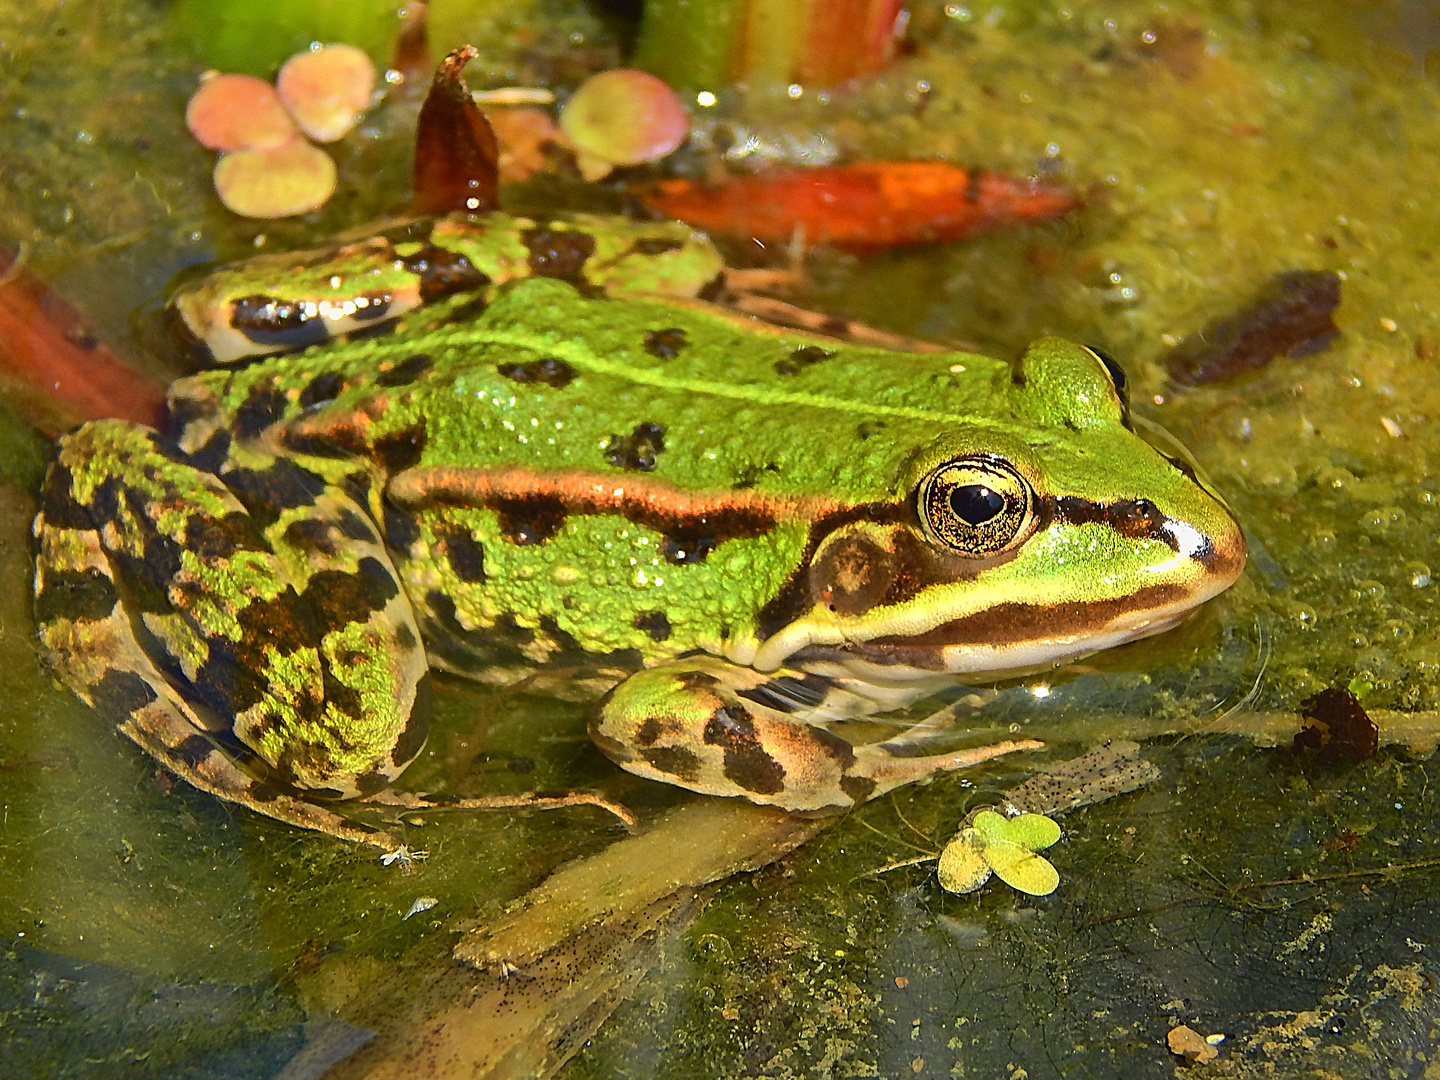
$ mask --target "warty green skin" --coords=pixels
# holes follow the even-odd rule
[[[63,443],[40,520],[37,591],[43,639],[58,669],[84,697],[124,713],[125,731],[188,780],[276,817],[353,838],[314,799],[370,795],[393,779],[422,745],[427,662],[500,683],[550,671],[555,691],[592,695],[619,683],[597,713],[591,732],[605,753],[633,772],[698,790],[806,810],[842,808],[896,786],[1017,748],[1019,744],[916,757],[910,736],[855,748],[829,730],[830,723],[904,706],[958,675],[991,676],[1051,666],[1167,627],[1238,576],[1245,550],[1232,517],[1184,463],[1164,457],[1135,434],[1105,364],[1087,349],[1045,338],[1014,365],[972,354],[897,354],[759,326],[696,302],[584,298],[567,282],[537,278],[497,286],[475,319],[413,318],[392,336],[333,344],[181,380],[171,394],[182,429],[177,446],[118,421],[86,426]],[[961,551],[938,534],[921,498],[954,463],[1000,468],[1018,493],[1015,535],[996,549]],[[178,567],[170,584],[136,581],[136,563],[158,543]],[[262,673],[229,699],[219,660],[232,654]]]

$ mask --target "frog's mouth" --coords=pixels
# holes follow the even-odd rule
[[[848,621],[818,607],[764,642],[754,660],[761,669],[775,657],[785,664],[834,664],[853,676],[880,683],[949,676],[1007,678],[1056,668],[1105,649],[1158,634],[1173,627],[1234,582],[1244,567],[1247,550],[1238,527],[1226,513],[1221,520],[1231,528],[1200,528],[1168,517],[1155,527],[1164,543],[1133,549],[1118,543],[1113,561],[1096,560],[1095,576],[1073,573],[1060,580],[1000,565],[990,581],[984,571],[970,580],[936,584],[907,604],[879,605]],[[1044,558],[1055,562],[1104,539],[1094,522],[1064,525]]]
[[[892,637],[849,643],[835,650],[832,657],[855,675],[888,679],[905,678],[908,671],[921,678],[941,673],[978,678],[1006,678],[1055,669],[1106,649],[1161,633],[1181,624],[1203,601],[1188,597],[1174,605],[1140,610],[1131,607],[1102,623],[1094,621],[1104,617],[1100,611],[1082,613],[1074,604],[1059,612],[1049,607],[1015,603],[978,615],[953,620],[915,637]],[[1077,620],[1086,622],[1084,630],[1076,630]]]
[[[841,667],[848,675],[875,683],[902,682],[945,675],[962,676],[979,680],[1008,678],[1052,670],[1104,650],[1166,631],[1182,623],[1204,600],[1188,597],[1173,604],[1141,610],[1131,605],[1102,623],[1103,614],[1097,610],[1082,614],[1074,604],[1059,612],[1051,607],[1017,603],[943,623],[922,634],[907,637],[893,636],[832,646],[810,645],[796,653],[787,663],[808,668],[818,663]],[[1085,629],[1077,629],[1076,621],[1084,619]]]

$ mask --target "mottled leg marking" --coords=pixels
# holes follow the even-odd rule
[[[158,702],[133,714],[119,724],[120,730],[194,787],[285,823],[321,832],[343,840],[371,845],[388,852],[400,847],[399,841],[389,833],[342,816],[317,803],[307,801],[256,780],[233,763],[217,747],[190,729],[177,709]]]
[[[736,796],[798,812],[851,807],[892,789],[1019,750],[1042,747],[1033,740],[1007,741],[990,746],[916,757],[904,733],[889,741],[856,747],[820,725],[833,718],[825,713],[823,681],[802,672],[759,673],[712,657],[698,657],[639,672],[622,683],[602,705],[591,725],[591,736],[606,755],[631,773],[713,795]]]
[[[148,429],[116,420],[87,424],[61,442],[37,519],[36,609],[42,641],[58,674],[85,700],[117,717],[122,730],[175,773],[200,788],[282,821],[382,847],[395,847],[393,838],[342,818],[308,800],[360,797],[382,789],[421,751],[428,722],[428,670],[413,616],[373,523],[344,490],[290,460],[237,452],[219,477],[197,469],[173,443]]]

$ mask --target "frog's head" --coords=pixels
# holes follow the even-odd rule
[[[982,419],[958,419],[914,449],[896,482],[896,501],[850,508],[815,523],[810,557],[784,598],[762,614],[763,643],[753,662],[763,669],[803,652],[830,657],[867,680],[910,679],[940,672],[992,676],[1036,671],[1170,628],[1237,579],[1247,551],[1239,525],[1178,445],[1148,424],[1143,438],[1129,416],[1119,368],[1089,349],[1050,337],[1030,346],[999,393],[1000,404]]]

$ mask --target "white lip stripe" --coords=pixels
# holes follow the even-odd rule
[[[1207,539],[1204,534],[1187,523],[1169,517],[1161,528],[1178,546],[1180,557],[1197,558],[1206,551]]]

